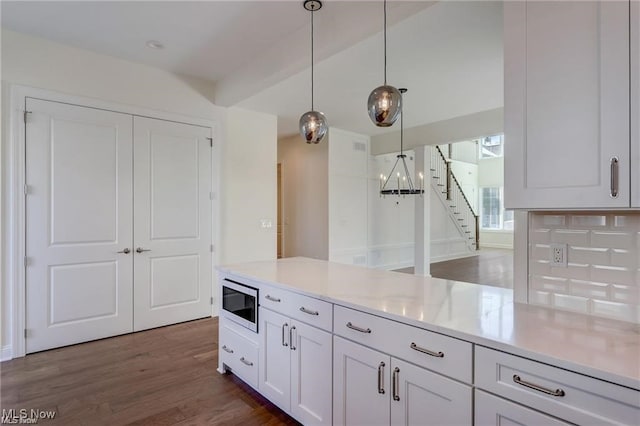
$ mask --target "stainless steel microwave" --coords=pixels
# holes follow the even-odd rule
[[[224,317],[254,332],[258,333],[258,289],[224,278],[222,285],[222,312]]]

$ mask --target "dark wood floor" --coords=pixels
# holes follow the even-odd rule
[[[38,424],[81,425],[294,425],[299,424],[231,374],[221,375],[216,371],[218,359],[218,322],[216,318],[195,321],[29,355],[0,364],[0,405],[3,410],[14,408],[54,410],[56,415],[53,421],[41,420]]]
[[[502,249],[480,249],[476,255],[469,257],[434,263],[430,264],[430,272],[433,277],[488,285],[505,288],[513,288],[513,251]],[[414,274],[414,268],[405,268],[397,271]]]

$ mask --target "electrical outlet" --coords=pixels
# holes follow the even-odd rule
[[[567,267],[568,260],[567,257],[567,244],[551,244],[550,249],[550,262],[551,266],[562,267]]]

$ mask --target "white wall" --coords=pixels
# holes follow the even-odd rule
[[[504,157],[495,158],[481,159],[478,162],[478,184],[479,188],[486,187],[504,187]],[[505,230],[480,230],[480,247],[513,249],[513,231]]]
[[[224,262],[259,259],[275,258],[276,122],[276,117],[230,108],[228,135],[225,129],[226,110],[211,103],[214,86],[207,82],[176,75],[165,71],[2,29],[1,45],[3,101],[6,101],[6,86],[11,83],[41,88],[62,93],[108,101],[116,103],[211,120],[220,123],[214,139],[221,145],[222,164],[224,171],[221,175],[219,203],[222,207],[221,239],[217,243],[220,260]],[[2,277],[2,348],[11,343],[11,298],[6,277]],[[7,161],[6,116],[2,114],[2,158]],[[274,225],[273,229],[257,232],[260,218],[271,218]],[[7,211],[7,188],[2,186],[3,218]],[[6,186],[6,164],[3,163],[3,181]],[[2,228],[2,242],[6,245],[6,229]],[[2,257],[2,272],[6,271],[6,258]],[[242,189],[251,191],[241,194]]]
[[[300,136],[296,135],[285,139],[279,140],[277,156],[282,168],[282,186],[284,250],[283,257],[302,256],[327,260],[329,251],[328,246],[329,231],[328,218],[328,143],[326,139],[318,144],[307,144]]]
[[[328,167],[329,191],[328,195],[329,213],[329,260],[342,263],[368,265],[368,183],[369,137],[331,127],[328,137],[329,156]]]
[[[369,188],[369,266],[384,269],[396,269],[414,266],[415,224],[414,218],[415,212],[415,196],[398,197],[389,195],[384,197],[380,197],[380,174],[389,175],[398,153],[392,153],[370,157]],[[407,151],[407,163],[410,173],[414,174],[414,151]],[[389,184],[391,188],[395,187],[392,180]]]
[[[501,134],[504,128],[503,107],[476,113],[405,129],[404,134],[404,146],[409,149],[417,146],[447,144],[453,142],[468,141],[483,135]],[[396,151],[398,147],[399,130],[397,131],[371,137],[371,155],[377,155]]]
[[[260,113],[237,108],[228,108],[226,142],[222,150],[221,209],[221,263],[229,263],[276,259],[277,205],[277,119],[275,115]],[[272,226],[264,228],[261,221],[268,221]]]
[[[431,187],[427,194],[431,197],[430,202],[430,248],[431,262],[438,262],[468,256],[475,253],[469,249],[465,238],[461,235],[452,218],[448,208],[444,203],[442,198],[437,195],[436,190]]]

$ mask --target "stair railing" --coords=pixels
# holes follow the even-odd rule
[[[473,244],[478,251],[479,247],[479,216],[475,214],[474,210],[469,202],[451,168],[451,160],[446,158],[438,146],[436,146],[431,155],[431,168],[432,176],[436,181],[436,186],[440,189],[441,193],[446,195],[446,199],[449,203],[449,207],[453,213],[461,228],[469,240],[473,240]]]

